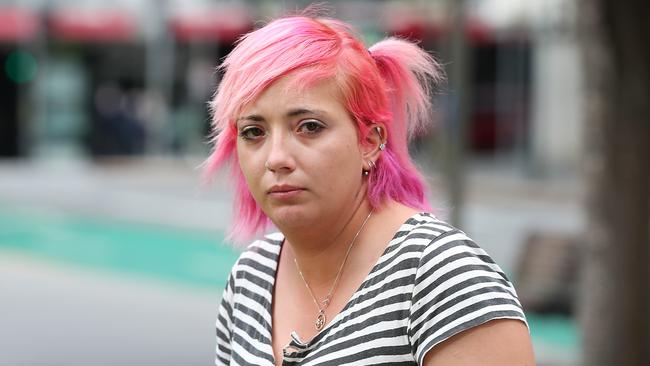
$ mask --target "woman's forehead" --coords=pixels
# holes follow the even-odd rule
[[[346,110],[342,95],[338,86],[334,79],[331,78],[311,81],[306,81],[297,75],[289,75],[281,78],[271,84],[266,88],[252,101],[242,108],[241,112],[237,118],[250,114],[268,113],[272,113],[307,110],[317,113],[332,113]]]

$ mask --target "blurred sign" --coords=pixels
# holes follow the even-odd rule
[[[175,15],[170,22],[170,26],[177,39],[183,41],[218,41],[226,43],[233,43],[238,37],[252,29],[252,21],[247,12],[231,10],[226,11],[212,10],[199,12],[180,14]]]
[[[39,19],[34,13],[28,10],[19,8],[0,8],[0,42],[19,42],[28,40],[34,37],[39,30]]]
[[[48,27],[54,37],[67,40],[78,41],[126,41],[131,39],[135,36],[136,30],[136,25],[132,15],[126,12],[114,10],[109,11],[105,10],[85,10],[67,9],[69,10],[58,11],[53,13],[49,16]]]

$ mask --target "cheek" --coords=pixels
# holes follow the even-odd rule
[[[347,184],[354,183],[362,173],[362,169],[361,154],[356,141],[349,141],[343,143],[331,144],[329,150],[321,154],[324,160],[322,167],[322,174],[326,181],[336,180],[341,182],[341,184]]]
[[[256,185],[259,181],[260,170],[257,163],[256,164],[255,156],[252,152],[247,149],[242,147],[238,143],[236,151],[238,163],[241,171],[248,185],[251,190],[253,195],[256,196]]]

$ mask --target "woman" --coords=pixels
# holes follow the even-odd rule
[[[345,23],[331,19],[295,16],[279,19],[243,37],[221,66],[225,73],[212,105],[214,114],[215,148],[206,166],[209,174],[230,161],[236,187],[234,237],[249,237],[272,224],[280,230],[250,244],[235,264],[223,296],[217,320],[217,365],[375,365],[379,364],[430,365],[521,365],[534,363],[525,319],[512,286],[498,266],[463,233],[429,214],[423,180],[408,155],[407,141],[422,128],[429,116],[429,97],[426,82],[440,78],[437,65],[428,54],[406,40],[386,39],[367,50]]]

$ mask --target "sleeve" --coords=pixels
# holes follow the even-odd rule
[[[408,324],[408,333],[417,363],[421,365],[427,352],[441,342],[463,331],[495,319],[507,318],[520,320],[526,323],[525,317],[514,288],[498,265],[484,251],[462,232],[458,230],[453,230],[435,238],[423,250],[416,273]]]
[[[230,275],[226,287],[223,292],[219,308],[218,309],[216,325],[216,352],[215,365],[229,365],[231,356],[231,338],[233,307],[234,279],[234,270]]]

